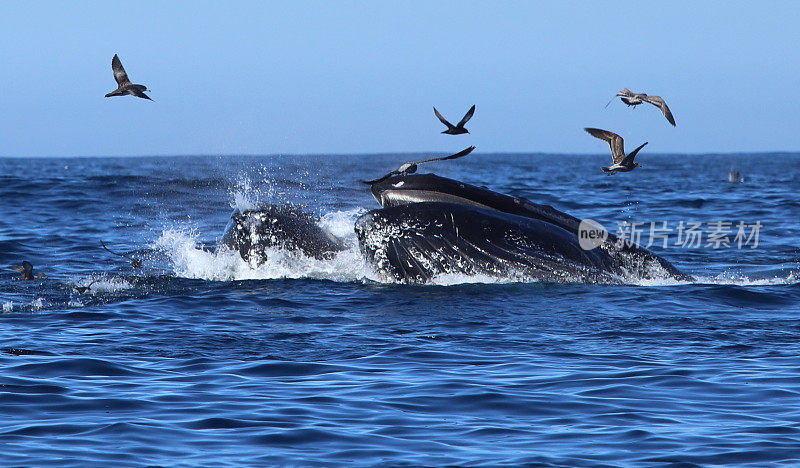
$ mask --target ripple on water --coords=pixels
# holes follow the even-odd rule
[[[489,283],[487,278],[442,278],[442,284],[419,286],[384,284],[360,259],[357,243],[335,262],[317,262],[279,252],[265,268],[252,270],[236,256],[212,252],[234,206],[260,202],[300,201],[321,216],[321,223],[343,237],[351,236],[354,217],[377,206],[369,193],[352,181],[373,176],[376,167],[397,167],[397,155],[348,156],[0,160],[0,267],[28,259],[49,278],[33,282],[12,281],[12,272],[0,273],[0,429],[2,466],[398,466],[798,466],[800,328],[797,247],[800,243],[798,189],[800,156],[771,154],[778,164],[751,167],[744,184],[732,185],[724,181],[736,156],[702,156],[695,165],[675,164],[672,155],[651,155],[653,171],[641,170],[634,179],[605,178],[587,158],[562,155],[570,164],[548,166],[554,155],[486,155],[458,164],[437,166],[441,173],[548,204],[613,227],[622,221],[759,220],[765,225],[758,249],[728,250],[667,248],[658,252],[700,279],[697,283],[655,280],[626,285]],[[102,250],[99,242],[146,258],[141,270]],[[85,284],[97,279],[90,293],[78,295],[68,283]]]

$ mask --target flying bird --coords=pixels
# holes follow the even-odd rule
[[[619,97],[626,105],[634,107],[645,102],[649,103],[659,108],[671,125],[676,126],[675,120],[669,108],[664,100],[659,96],[650,96],[644,93],[634,93],[627,88],[625,88],[617,93],[606,106],[608,106],[614,98]]]
[[[613,165],[600,168],[609,175],[613,175],[617,172],[628,172],[641,165],[633,161],[636,155],[648,142],[642,144],[626,156],[624,149],[624,141],[622,137],[612,132],[595,128],[584,128],[585,131],[597,138],[608,142],[612,153]]]
[[[43,273],[39,273],[38,275],[34,275],[33,270],[33,265],[27,261],[23,261],[21,265],[17,265],[9,267],[9,269],[17,271],[21,274],[21,278],[15,278],[18,280],[31,280],[43,278],[47,276]]]
[[[151,91],[143,85],[131,83],[124,69],[118,56],[115,54],[112,60],[112,68],[118,88],[114,91],[105,95],[105,97],[110,97],[127,95],[131,95],[152,101],[152,99],[144,93]]]
[[[416,172],[419,164],[421,164],[435,161],[455,159],[463,157],[471,153],[475,148],[475,146],[471,146],[455,154],[443,157],[433,158],[423,160],[414,162],[408,162],[402,165],[397,169],[377,179],[369,181],[363,181],[361,182],[370,185],[380,182],[394,175],[399,175],[412,174]]]
[[[101,240],[101,244],[103,248],[108,252],[112,254],[126,259],[131,262],[131,265],[135,268],[142,268],[142,261],[141,259],[112,251],[106,247],[103,241]]]
[[[448,127],[446,131],[440,132],[444,134],[457,135],[466,133],[470,132],[463,127],[472,117],[475,111],[475,105],[473,105],[458,124],[454,126],[449,122],[439,113],[435,107],[433,108],[436,116],[442,123]]]

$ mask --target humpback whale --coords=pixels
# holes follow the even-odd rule
[[[580,248],[577,237],[558,227],[540,220],[471,205],[445,202],[422,202],[374,210],[360,217],[356,222],[355,229],[362,251],[370,262],[386,277],[400,282],[423,283],[440,274],[461,273],[469,275],[484,274],[505,278],[534,279],[544,281],[609,282],[613,280],[609,272],[614,270],[614,260],[602,249],[584,250]]]
[[[469,275],[484,274],[503,278],[560,282],[615,283],[629,277],[690,279],[666,260],[636,245],[627,243],[610,234],[598,241],[598,248],[584,249],[579,238],[581,221],[548,205],[536,204],[524,198],[505,195],[487,189],[431,174],[397,174],[371,184],[371,192],[382,208],[367,212],[357,219],[354,228],[360,251],[368,262],[388,281],[421,284],[441,274],[458,273]],[[234,212],[222,238],[221,245],[238,252],[243,259],[256,267],[266,261],[269,247],[292,250],[320,260],[330,259],[346,248],[343,242],[319,226],[316,217],[298,208],[287,205],[269,205],[258,209]]]
[[[308,256],[320,260],[332,258],[335,254],[345,248],[343,242],[317,225],[317,218],[297,207],[289,205],[269,205],[256,209],[242,211],[234,211],[222,237],[221,244],[228,248],[239,252],[241,258],[252,265],[259,266],[266,261],[268,248],[277,248],[302,252]]]
[[[568,277],[578,281],[609,281],[611,277],[632,275],[643,278],[668,277],[684,280],[692,280],[666,260],[636,245],[623,241],[609,233],[593,255],[576,255],[573,248],[577,248],[581,220],[547,205],[536,204],[524,198],[505,195],[480,187],[430,174],[413,174],[391,177],[372,185],[371,190],[376,199],[384,208],[366,213],[356,221],[356,230],[363,253],[386,275],[402,280],[418,281],[443,273],[454,272],[500,274],[514,268],[524,276],[542,280],[555,280]],[[495,258],[494,264],[467,265],[447,250],[449,245],[453,248],[466,252],[481,251]],[[505,227],[499,231],[487,230],[486,220]],[[543,250],[550,254],[555,263],[544,262]],[[383,230],[388,235],[378,236],[372,235],[372,230]],[[430,258],[438,253],[454,260]],[[422,238],[407,231],[428,232]],[[561,272],[555,267],[550,271],[546,271],[550,266],[561,264]],[[482,243],[482,239],[490,239],[489,248]],[[542,268],[533,268],[530,263],[539,263]],[[402,206],[407,206],[406,210],[392,210]],[[451,229],[440,229],[447,224]],[[441,216],[432,216],[436,210]]]

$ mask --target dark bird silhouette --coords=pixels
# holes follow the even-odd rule
[[[73,283],[69,283],[68,285],[76,289],[76,290],[79,294],[83,294],[90,290],[91,286],[97,282],[97,279],[93,279],[88,285],[80,285]]]
[[[627,88],[625,88],[617,93],[606,106],[608,106],[614,98],[619,97],[626,105],[635,107],[644,102],[649,103],[659,108],[671,125],[676,126],[675,120],[669,108],[664,100],[659,96],[650,96],[644,93],[634,93]]]
[[[446,131],[440,132],[444,134],[457,135],[466,133],[470,132],[463,127],[472,117],[475,111],[475,105],[473,105],[458,124],[454,126],[449,122],[437,111],[435,107],[433,108],[436,116],[442,123],[448,127]]]
[[[398,175],[411,174],[416,172],[419,164],[421,164],[435,161],[455,159],[463,157],[471,153],[475,149],[474,145],[454,154],[444,157],[432,158],[414,162],[408,162],[402,165],[398,168],[379,178],[369,181],[362,181],[362,183],[371,185],[382,181],[394,175]]]
[[[609,175],[613,175],[617,172],[628,172],[641,165],[633,161],[636,155],[648,142],[642,144],[626,156],[624,149],[624,141],[622,137],[612,132],[595,128],[585,128],[584,130],[594,137],[608,142],[612,153],[613,165],[600,168]]]
[[[43,273],[39,273],[38,275],[34,275],[33,269],[33,265],[27,261],[23,261],[21,265],[17,265],[9,267],[9,269],[17,271],[21,274],[21,278],[15,278],[18,280],[31,280],[43,278],[47,276]]]
[[[101,239],[101,244],[103,248],[108,252],[112,254],[126,259],[131,262],[131,265],[135,268],[142,268],[143,264],[141,259],[112,251],[106,247],[103,241]]]
[[[144,93],[151,91],[143,85],[131,83],[124,69],[118,56],[115,54],[112,60],[112,68],[118,88],[114,91],[105,95],[105,97],[110,97],[127,95],[131,95],[152,101],[152,99]]]

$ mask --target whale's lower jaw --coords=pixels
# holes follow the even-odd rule
[[[430,202],[451,203],[537,220],[561,229],[569,233],[577,240],[581,220],[547,205],[534,203],[524,198],[505,195],[487,189],[431,174],[411,174],[394,176],[373,185],[371,189],[374,196],[383,207],[392,207]],[[644,279],[669,278],[690,282],[693,278],[682,273],[669,262],[647,250],[634,245],[622,243],[617,237],[609,233],[607,240],[600,247],[613,261],[615,267],[606,271],[613,271],[624,276]],[[479,219],[485,216],[476,212],[475,219]]]
[[[390,207],[410,204],[414,203],[433,202],[439,202],[460,204],[474,206],[489,209],[493,209],[491,207],[470,199],[447,193],[443,193],[429,190],[415,190],[388,190],[381,193],[379,202],[385,207]]]
[[[362,252],[386,279],[402,282],[423,283],[441,274],[487,275],[506,279],[588,283],[615,282],[614,274],[619,272],[615,263],[608,253],[600,249],[587,251],[580,248],[577,237],[558,227],[541,221],[469,205],[443,202],[423,202],[375,210],[362,215],[356,222],[355,229]]]

